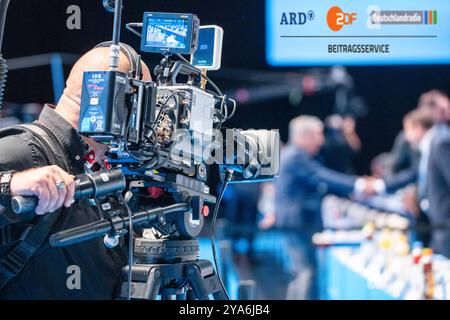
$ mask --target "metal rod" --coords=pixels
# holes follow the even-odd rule
[[[120,32],[121,24],[122,4],[122,0],[116,0],[115,4],[114,15],[113,30],[113,34],[112,43],[110,47],[110,54],[109,65],[111,70],[117,70],[119,66],[120,52]]]
[[[6,16],[10,0],[0,0],[0,51],[2,47],[2,45],[4,32],[4,28],[6,20]]]
[[[122,8],[122,0],[116,0],[115,5],[114,16],[113,33],[112,44],[115,45],[119,45],[120,35],[121,20]]]

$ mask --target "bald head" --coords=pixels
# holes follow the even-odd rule
[[[67,80],[65,89],[57,105],[55,110],[67,121],[75,128],[77,128],[79,119],[80,109],[83,73],[87,71],[105,71],[109,70],[109,47],[99,47],[91,50],[84,54],[74,65]],[[118,71],[127,73],[127,72],[131,71],[131,64],[126,55],[122,52],[120,52],[120,59]],[[147,66],[142,61],[141,66],[144,81],[151,81],[151,75]]]

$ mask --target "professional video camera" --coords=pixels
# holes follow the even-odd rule
[[[84,73],[80,126],[80,132],[97,140],[111,145],[110,161],[113,165],[122,167],[127,176],[132,176],[131,188],[161,187],[179,197],[181,193],[184,201],[190,200],[194,219],[199,220],[204,202],[214,203],[215,199],[210,193],[207,184],[208,166],[218,165],[222,174],[233,169],[233,180],[259,180],[276,175],[278,167],[278,132],[265,130],[240,131],[236,130],[220,131],[222,124],[234,114],[235,102],[223,95],[213,83],[214,92],[206,91],[202,85],[202,79],[211,82],[204,72],[184,60],[180,54],[193,54],[198,46],[200,20],[193,14],[181,14],[145,12],[142,24],[130,24],[142,27],[141,51],[161,53],[165,56],[155,70],[156,81],[143,81],[140,77],[140,56],[130,54],[134,64],[134,71],[131,76],[117,71],[92,71]],[[111,43],[114,61],[121,46]],[[177,82],[181,75],[187,76],[187,83]],[[172,54],[177,55],[181,60],[171,61]],[[228,112],[229,103],[233,104],[233,112]],[[190,233],[184,236],[197,236]]]
[[[124,271],[124,279],[120,296],[124,298],[154,299],[159,294],[165,297],[184,295],[190,288],[196,298],[206,299],[210,293],[221,300],[227,296],[220,279],[209,261],[198,259],[198,243],[195,239],[200,233],[209,210],[205,203],[214,204],[213,224],[217,216],[220,201],[228,182],[255,182],[273,178],[277,174],[279,165],[279,135],[277,130],[253,130],[223,129],[223,123],[234,115],[236,107],[235,101],[227,97],[206,75],[206,71],[220,68],[220,59],[222,28],[214,26],[200,27],[200,22],[196,15],[167,13],[145,12],[142,23],[129,23],[126,28],[141,36],[141,52],[162,53],[163,58],[154,71],[155,81],[144,81],[141,74],[141,57],[130,47],[119,43],[122,1],[115,1],[113,42],[100,44],[110,47],[110,71],[85,71],[83,79],[79,129],[80,133],[110,146],[109,163],[113,169],[121,171],[127,182],[125,197],[119,194],[101,199],[100,206],[106,216],[104,220],[58,233],[50,238],[52,246],[64,246],[105,235],[105,245],[112,246],[119,244],[118,238],[126,233],[137,234],[134,249],[135,264],[131,261]],[[132,71],[128,74],[117,71],[121,51],[125,53],[132,64]],[[218,198],[210,190],[210,176],[219,175],[224,184]],[[191,60],[195,66],[187,61],[181,54],[193,55]],[[135,27],[142,27],[142,35],[136,31]],[[129,250],[133,249],[131,235]],[[206,90],[208,83],[213,90]]]

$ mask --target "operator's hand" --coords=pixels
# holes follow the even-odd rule
[[[46,213],[55,211],[63,206],[70,207],[74,201],[75,185],[74,176],[70,175],[59,167],[55,165],[32,169],[21,172],[15,173],[12,178],[10,185],[11,193],[12,196],[25,196],[34,195],[39,198],[38,205],[35,210],[36,214],[41,215]]]

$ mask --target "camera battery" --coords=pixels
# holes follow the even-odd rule
[[[90,71],[83,74],[83,80],[79,126],[80,133],[92,136],[121,136],[122,130],[127,113],[126,98],[127,78],[126,74],[116,71]]]

